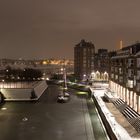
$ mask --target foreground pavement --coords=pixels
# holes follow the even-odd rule
[[[64,104],[58,103],[57,102],[57,96],[59,92],[59,88],[56,86],[50,86],[41,97],[38,102],[8,102],[2,105],[1,104],[0,117],[0,140],[32,140],[30,139],[37,140],[95,140],[94,136],[91,122],[87,106],[86,99],[77,97],[76,95],[72,94],[69,102]]]

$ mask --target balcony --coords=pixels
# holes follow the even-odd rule
[[[114,67],[111,67],[111,72],[114,72]]]
[[[134,67],[134,63],[130,63],[129,62],[128,67],[133,68]]]
[[[140,83],[137,83],[136,90],[138,92],[140,92]]]
[[[114,74],[112,72],[111,77],[111,79],[114,79]]]
[[[128,72],[128,77],[130,78],[134,78],[134,70],[129,69]]]
[[[127,76],[129,77],[127,78],[134,79],[134,74],[132,74]]]
[[[115,67],[115,73],[118,73],[118,67]]]
[[[136,78],[136,80],[140,80],[140,75],[137,75]]]
[[[119,79],[119,83],[122,84],[123,83],[123,79]]]
[[[140,68],[140,63],[138,63],[137,66],[137,68]]]
[[[140,68],[140,58],[137,58],[137,68]]]
[[[134,86],[133,85],[134,81],[132,80],[128,80],[126,84],[127,87],[129,88],[133,88]]]
[[[119,68],[119,74],[122,75],[123,73],[123,72],[122,68]]]
[[[140,71],[137,71],[136,80],[140,80]]]

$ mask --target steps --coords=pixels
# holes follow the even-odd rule
[[[140,132],[140,115],[134,110],[129,106],[125,103],[127,102],[125,102],[121,99],[119,99],[121,98],[117,99],[111,102],[113,102],[113,103],[116,107],[126,118],[131,125],[139,132]]]

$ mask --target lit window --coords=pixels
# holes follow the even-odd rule
[[[128,80],[128,87],[133,88],[133,80]]]

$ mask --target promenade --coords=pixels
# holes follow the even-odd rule
[[[91,140],[95,140],[92,127],[91,121],[88,110],[87,105],[86,99],[85,98],[81,98],[75,95],[75,90],[71,91],[71,98],[69,102],[64,104],[60,103],[57,103],[57,94],[58,96],[60,90],[58,86],[49,86],[48,88],[37,102],[7,102],[4,104],[0,106],[0,132],[1,132],[0,136],[0,140],[32,140],[30,139],[37,140]]]

